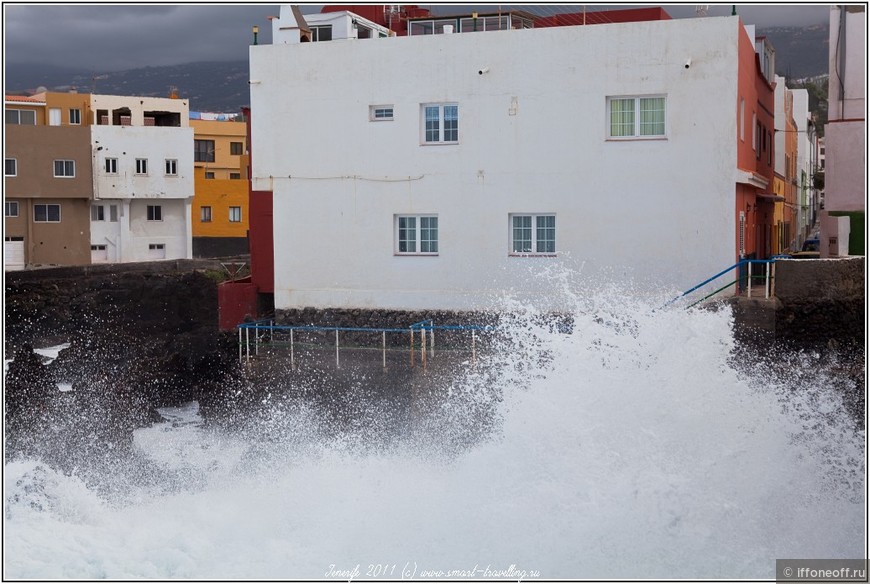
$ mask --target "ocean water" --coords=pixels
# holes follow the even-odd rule
[[[64,475],[39,460],[13,460],[5,465],[4,569],[6,578],[389,579],[680,578],[773,579],[776,558],[861,558],[865,549],[865,436],[844,411],[834,374],[818,367],[818,354],[781,354],[780,366],[752,365],[734,348],[730,311],[659,309],[661,302],[616,289],[566,296],[574,321],[571,330],[555,330],[528,304],[505,300],[505,334],[495,350],[479,363],[458,366],[444,403],[412,434],[373,447],[358,435],[324,433],[319,411],[303,404],[263,411],[260,433],[228,433],[202,425],[197,404],[161,410],[166,422],[135,431],[135,452],[157,472],[147,481],[124,479],[114,491],[95,487],[76,474]],[[451,436],[481,408],[492,413],[493,426],[463,448],[446,448]]]

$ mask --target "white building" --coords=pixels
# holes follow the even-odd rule
[[[866,247],[863,231],[865,221],[867,185],[866,118],[866,5],[838,5],[831,7],[830,24],[828,101],[828,122],[825,128],[825,210],[822,214],[821,229],[822,257],[865,253]]]
[[[254,46],[250,49],[253,189],[274,192],[275,309],[309,306],[402,309],[480,310],[504,290],[550,303],[557,282],[538,275],[567,262],[588,278],[631,279],[682,291],[736,262],[738,246],[735,189],[741,179],[737,159],[738,123],[738,39],[747,34],[737,16],[534,29],[384,38],[366,42],[293,43]]]
[[[194,193],[193,162],[193,129],[189,127],[189,110],[186,100],[163,98],[91,95],[91,107],[96,117],[91,133],[94,175],[94,198],[91,215],[91,245],[93,262],[125,262],[192,257],[191,215],[190,208]]]
[[[349,11],[337,11],[325,13],[304,15],[304,19],[311,33],[311,42],[319,42],[336,40],[384,38],[390,35],[390,30]],[[301,42],[298,25],[293,16],[291,6],[283,5],[280,10],[280,18],[272,18],[272,44],[297,44]]]
[[[817,136],[815,127],[809,107],[809,92],[805,89],[791,89],[794,101],[793,113],[798,133],[797,169],[798,191],[798,249],[806,237],[812,235],[811,231],[814,226],[816,215],[818,196],[813,185],[813,176],[815,171],[817,147]]]

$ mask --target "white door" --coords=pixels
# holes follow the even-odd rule
[[[4,243],[4,270],[19,270],[24,269],[25,265],[24,246],[23,238],[17,237],[6,237]]]

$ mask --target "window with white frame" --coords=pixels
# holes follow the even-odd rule
[[[92,205],[91,210],[91,221],[105,221],[105,209],[103,205]]]
[[[661,138],[665,136],[666,130],[666,98],[662,96],[629,96],[627,97],[607,97],[607,104],[609,121],[608,138]]]
[[[36,112],[32,110],[5,109],[5,124],[22,125],[36,125]]]
[[[57,126],[61,125],[61,108],[49,108],[49,126]]]
[[[394,118],[394,109],[393,105],[372,105],[370,108],[370,121],[392,121]]]
[[[438,238],[438,215],[396,215],[395,220],[395,253],[403,255],[437,255],[439,251]]]
[[[58,204],[36,204],[33,206],[34,216],[34,222],[61,222],[61,206]]]
[[[17,176],[17,159],[13,158],[5,158],[5,176],[12,177]]]
[[[72,178],[75,177],[75,161],[71,160],[54,160],[54,177]]]
[[[4,201],[5,213],[5,217],[19,217],[19,205],[18,201]]]
[[[229,209],[229,222],[242,222],[242,212],[241,207],[237,206],[230,206]]]
[[[105,162],[105,170],[106,174],[118,174],[118,158],[106,158],[104,162]]]
[[[556,214],[511,214],[510,218],[511,234],[511,254],[556,254]]]
[[[211,206],[200,206],[200,220],[204,223],[212,221],[212,210]]]
[[[162,221],[162,205],[147,205],[147,221]]]
[[[165,175],[170,176],[177,176],[177,159],[165,159]]]
[[[740,100],[739,113],[739,123],[740,127],[739,131],[739,135],[741,142],[745,141],[745,100],[742,96]]]
[[[148,160],[144,158],[136,158],[135,161],[135,174],[140,175],[146,175],[148,172]]]
[[[423,104],[421,108],[422,140],[424,144],[451,144],[458,143],[458,128],[459,124],[458,117],[458,103],[445,103],[443,104]]]
[[[76,108],[71,108],[69,111],[69,123],[73,125],[81,125],[81,110]]]

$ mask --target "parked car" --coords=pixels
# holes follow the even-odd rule
[[[812,259],[820,257],[820,241],[818,237],[814,237],[804,241],[801,251],[790,254],[793,259]]]

